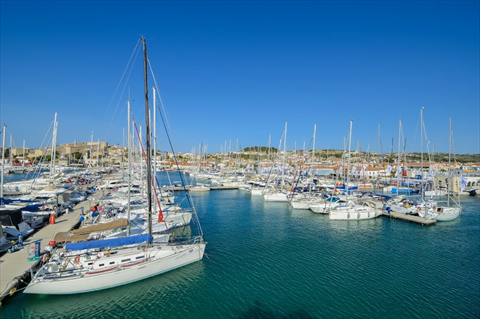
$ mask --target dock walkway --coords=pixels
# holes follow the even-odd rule
[[[37,241],[41,241],[41,249],[43,250],[50,240],[53,240],[54,236],[59,232],[66,232],[73,228],[79,221],[80,216],[83,211],[87,212],[91,206],[95,205],[100,197],[102,192],[98,192],[86,200],[73,207],[69,213],[65,213],[58,218],[53,225],[49,224],[40,229],[24,241],[24,248],[12,253],[6,253],[0,257],[0,305],[4,298],[15,293],[21,284],[23,279],[29,275],[30,269],[34,269],[38,265],[40,261],[28,262],[28,251],[29,245]]]
[[[210,190],[238,190],[238,187],[236,186],[209,186]],[[160,190],[171,191],[184,191],[184,187],[168,186],[159,188]],[[186,189],[189,189],[189,187],[186,187]]]
[[[434,219],[428,219],[417,216],[400,213],[391,212],[389,215],[387,212],[384,212],[384,216],[410,222],[416,223],[422,225],[427,226],[435,224],[438,221]]]

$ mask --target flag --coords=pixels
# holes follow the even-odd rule
[[[463,191],[467,185],[467,180],[468,182],[467,178],[465,178],[461,176],[460,177],[460,193],[463,192]]]
[[[396,172],[395,177],[397,178],[401,176],[402,168],[400,167],[398,167]]]
[[[386,175],[390,175],[392,170],[392,167],[389,165],[388,164],[386,171]]]
[[[361,174],[364,174],[366,169],[366,167],[367,166],[363,165],[361,170]]]

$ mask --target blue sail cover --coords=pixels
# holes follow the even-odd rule
[[[120,246],[137,244],[145,242],[150,242],[154,239],[150,235],[146,234],[142,235],[129,237],[117,238],[101,240],[90,241],[77,243],[70,243],[66,245],[65,250],[78,250],[91,249],[111,247],[116,247]]]

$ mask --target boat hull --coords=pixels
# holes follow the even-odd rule
[[[376,218],[379,214],[376,210],[372,208],[360,209],[355,209],[349,208],[351,209],[345,208],[347,209],[332,209],[329,214],[329,220],[363,220]]]
[[[164,252],[162,257],[151,260],[128,267],[117,267],[113,270],[103,272],[85,273],[81,276],[77,276],[70,279],[51,279],[39,280],[35,277],[33,281],[28,285],[24,292],[28,294],[48,294],[59,295],[84,293],[111,288],[131,283],[164,273],[183,266],[202,260],[206,244],[205,243],[192,245],[183,245],[182,248],[176,251],[172,247],[172,250]]]
[[[450,221],[455,219],[459,216],[460,212],[460,208],[452,207],[445,207],[441,209],[441,212],[434,218],[438,221]]]
[[[276,202],[286,202],[288,201],[287,196],[287,194],[281,193],[275,193],[273,194],[266,194],[264,195],[264,199],[265,201]]]

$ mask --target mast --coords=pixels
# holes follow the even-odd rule
[[[452,133],[451,124],[451,117],[449,117],[449,155],[448,157],[449,161],[447,179],[447,206],[450,206],[450,186],[449,188],[451,173],[450,167],[451,163],[451,152],[452,136],[451,131]]]
[[[57,130],[57,113],[55,113],[54,122],[53,136],[52,143],[52,151],[51,162],[53,174],[55,174],[55,170],[56,154],[56,148]]]
[[[92,131],[91,136],[90,146],[89,157],[90,161],[89,166],[93,166],[92,163],[92,153],[93,141],[93,137],[94,131]]]
[[[349,173],[347,172],[349,171],[345,172],[344,168],[345,164],[345,159],[346,143],[346,138],[344,135],[343,140],[343,145],[342,162],[342,182],[344,182],[345,181],[344,176],[345,178],[345,173]]]
[[[400,180],[401,174],[400,170],[401,170],[400,162],[401,158],[401,136],[402,122],[400,119],[399,124],[399,134],[398,149],[397,168],[396,176],[397,182],[397,196],[399,196]]]
[[[97,165],[95,166],[99,167],[100,156],[99,149],[100,143],[98,138],[97,143]]]
[[[4,123],[3,128],[3,136],[2,141],[3,139],[2,146],[2,167],[1,171],[0,190],[0,199],[2,202],[3,204],[3,194],[4,176],[5,157],[5,142],[6,130],[6,126]]]
[[[153,160],[154,160],[153,164],[154,178],[154,182],[157,188],[159,186],[156,181],[157,167],[157,154],[156,147],[157,143],[156,128],[156,91],[155,87],[152,88],[153,92],[153,136],[154,136],[153,140],[153,144],[154,152],[153,151],[154,156]],[[153,199],[154,207],[154,211],[158,210],[157,209],[156,205],[157,205],[156,201],[154,200]]]
[[[25,140],[23,140],[23,149],[22,153],[23,157],[22,163],[22,167],[24,167],[25,163]]]
[[[423,123],[423,106],[421,109],[421,140],[420,138],[421,146],[421,199],[423,202],[424,198],[424,192],[423,173],[423,128],[424,130]],[[426,213],[425,211],[425,215],[426,217]]]
[[[142,179],[143,177],[143,167],[144,167],[142,158],[143,158],[141,151],[142,152],[141,148],[140,146],[137,154],[138,156],[139,154],[138,160],[139,158],[140,170],[140,175]],[[140,123],[139,128],[139,133],[140,137],[139,144],[141,146],[142,143],[141,139],[142,135],[142,126]]]
[[[286,154],[286,148],[287,132],[287,121],[285,124],[285,130],[284,143],[284,147],[283,162],[282,166],[283,166],[283,171],[284,170],[285,170]],[[284,171],[282,173],[283,176],[284,172]]]
[[[125,172],[125,167],[124,163],[125,155],[125,129],[123,126],[122,131],[122,150],[123,148],[122,156],[122,160],[121,164],[122,168],[122,179],[124,178]],[[127,108],[128,110],[128,107]],[[128,118],[128,115],[127,116]]]
[[[11,133],[10,136],[10,146],[9,155],[10,161],[10,165],[13,165],[13,155],[12,142],[12,138],[13,140]]]
[[[156,176],[157,168],[157,152],[156,147],[157,143],[156,128],[156,90],[154,86],[153,88],[153,127],[154,141],[153,146],[154,144],[154,173]]]
[[[350,164],[351,158],[350,154],[351,148],[351,137],[352,133],[353,119],[351,119],[350,122],[349,137],[348,156],[347,172],[346,189],[346,201],[348,201],[348,196],[349,192],[348,187],[349,182]]]
[[[148,229],[150,236],[152,233],[152,200],[151,196],[152,192],[151,178],[151,141],[149,119],[149,113],[148,90],[147,67],[147,53],[146,40],[142,36],[144,59],[144,81],[145,99],[145,103],[146,141],[146,152],[147,174],[147,189],[148,211]]]
[[[270,156],[271,140],[271,134],[269,135],[268,146],[268,151],[267,158],[267,162],[268,164],[270,160]]]
[[[130,192],[131,188],[131,133],[130,135],[131,129],[130,130],[131,122],[131,118],[130,120],[131,112],[131,108],[130,101],[128,101],[128,105],[127,109],[128,113],[128,124],[127,128],[128,134],[127,149],[128,155],[128,174],[127,172],[128,178],[128,194],[127,215],[127,219],[129,223],[130,221],[130,216],[131,210],[130,206],[131,196]],[[127,230],[127,236],[130,236],[130,225],[128,225]]]
[[[314,164],[315,160],[315,147],[316,131],[316,124],[314,124],[313,142],[312,157],[312,165]]]

